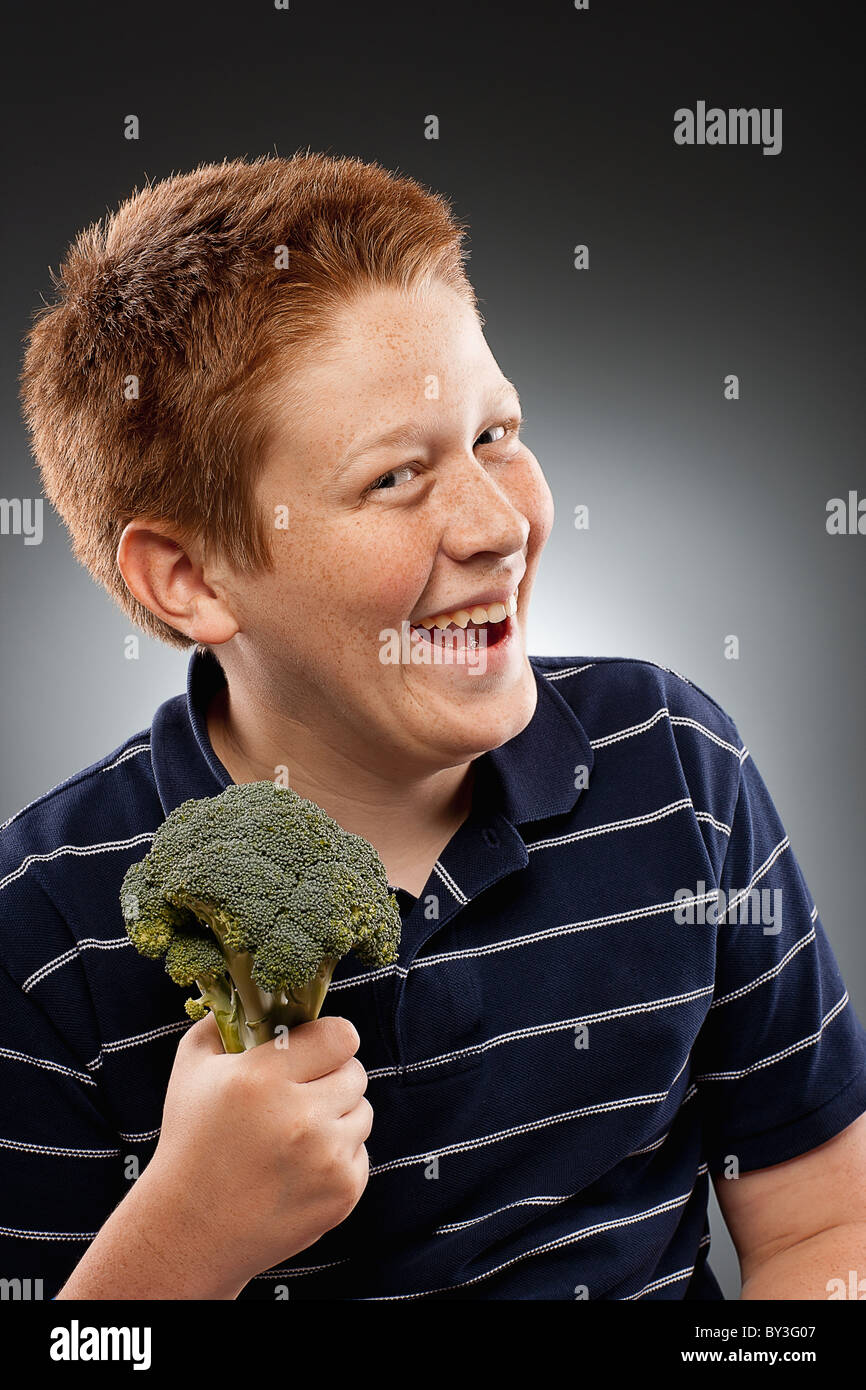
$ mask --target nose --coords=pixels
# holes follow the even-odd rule
[[[530,523],[503,486],[496,482],[488,470],[470,453],[465,460],[455,461],[448,475],[448,484],[442,493],[443,516],[442,545],[451,558],[461,562],[481,552],[492,552],[505,556],[524,551],[530,534]]]

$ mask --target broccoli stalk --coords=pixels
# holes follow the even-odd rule
[[[194,1019],[213,1012],[226,1052],[241,1052],[275,1037],[277,1031],[318,1017],[337,962],[352,948],[367,965],[383,967],[396,961],[400,934],[400,911],[377,852],[364,838],[346,832],[316,804],[269,782],[233,785],[216,797],[183,802],[156,831],[150,853],[127,870],[121,890],[121,906],[128,934],[141,955],[165,959],[167,973],[179,986],[199,985],[199,997],[186,1000],[186,1012]]]
[[[210,927],[219,942],[226,964],[226,974],[207,974],[195,979],[201,990],[201,997],[186,1000],[186,1011],[192,1019],[202,1018],[209,1008],[213,1012],[227,1052],[240,1052],[272,1038],[280,1025],[289,1028],[318,1017],[338,959],[335,955],[324,957],[315,975],[303,986],[276,994],[262,989],[252,978],[253,955],[249,952],[233,950],[227,945],[218,915],[207,904],[199,902],[191,910]]]

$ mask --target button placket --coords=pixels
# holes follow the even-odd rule
[[[480,1040],[483,1027],[483,1001],[478,960],[421,964],[425,956],[466,949],[474,899],[487,888],[529,862],[526,848],[516,829],[501,816],[482,824],[471,815],[442,853],[405,925],[408,948],[399,963],[406,974],[395,981],[391,1033],[398,1079],[404,1082],[428,1080],[481,1064],[480,1052],[461,1058],[461,1050]],[[442,1055],[454,1050],[459,1056],[428,1069],[412,1065],[425,1059],[410,1048],[408,1005],[411,994],[416,994],[413,1004],[425,1018],[442,1024],[438,1043],[424,1048],[425,1055]],[[428,918],[424,913],[432,894],[438,899],[439,915]],[[435,935],[442,935],[442,946],[433,950],[425,949]],[[424,989],[412,986],[427,987],[429,1000],[424,1001]],[[460,913],[464,920],[453,923]]]

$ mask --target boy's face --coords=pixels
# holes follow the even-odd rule
[[[339,733],[340,742],[429,769],[455,765],[514,738],[533,716],[537,691],[524,649],[527,609],[538,560],[553,523],[553,502],[537,460],[511,428],[521,416],[518,398],[500,371],[471,309],[443,285],[419,300],[395,290],[376,290],[340,310],[334,326],[336,343],[286,380],[286,399],[273,412],[270,444],[257,485],[257,502],[275,523],[273,572],[231,581],[231,597],[241,629],[239,645],[265,657],[265,670],[280,671],[300,722]],[[422,661],[410,659],[419,636],[405,628],[421,620],[513,595],[519,589],[517,613],[470,647],[464,642],[462,657],[433,642]],[[391,444],[372,442],[401,426],[413,430],[413,439]]]

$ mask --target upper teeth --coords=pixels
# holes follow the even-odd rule
[[[446,612],[422,619],[415,625],[429,630],[434,627],[442,630],[452,623],[463,629],[471,622],[475,625],[481,625],[490,622],[501,622],[508,616],[513,616],[517,610],[517,591],[504,603],[494,603],[487,606],[475,606],[470,609],[462,609],[451,612]]]

